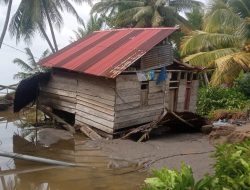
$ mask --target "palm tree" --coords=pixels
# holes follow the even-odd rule
[[[14,1],[10,0],[0,0],[0,2],[5,2],[3,3],[8,4],[7,12],[4,25],[0,38],[0,50],[7,30],[10,17],[11,10],[12,6],[12,2]]]
[[[19,58],[14,59],[13,62],[13,63],[18,65],[19,66],[20,66],[23,71],[16,74],[15,74],[13,78],[16,79],[20,79],[22,80],[31,76],[35,74],[40,73],[46,71],[46,70],[38,65],[38,62],[43,59],[49,55],[50,55],[50,51],[49,50],[45,50],[39,60],[36,61],[36,59],[33,54],[29,48],[25,48],[25,51],[27,55],[27,62],[26,62]]]
[[[84,37],[92,32],[97,31],[101,29],[104,21],[102,17],[98,18],[97,15],[93,16],[94,15],[90,15],[90,19],[88,21],[86,25],[84,23],[83,27],[78,27],[77,30],[75,30],[73,31],[75,35],[74,37],[71,37],[70,41],[73,42],[78,40]]]
[[[194,29],[199,30],[203,29],[202,28],[203,22],[204,13],[203,10],[197,7],[194,7],[190,12],[186,12],[185,14],[187,18],[188,22],[190,22],[190,23]]]
[[[12,36],[16,36],[17,41],[24,37],[25,42],[29,42],[34,35],[36,31],[39,31],[42,37],[45,38],[50,47],[53,52],[58,51],[58,47],[54,31],[53,24],[59,31],[63,23],[63,18],[61,13],[65,10],[70,13],[74,15],[80,23],[83,23],[82,19],[80,18],[75,9],[69,0],[22,0],[16,12],[12,17],[9,29]],[[52,44],[46,32],[46,28],[48,22],[53,44]],[[74,2],[80,3],[85,2],[91,2],[88,0],[74,0]]]
[[[125,0],[121,1],[113,0],[102,0],[94,5],[92,9],[92,13],[102,14],[111,19],[110,23],[112,24],[112,27],[128,27],[126,26],[135,27],[147,27],[168,26],[172,26],[177,24],[181,26],[185,26],[185,30],[186,29],[190,30],[191,27],[187,20],[180,15],[179,12],[184,10],[188,10],[194,6],[201,6],[200,2],[193,0],[168,0],[170,1],[162,0]]]
[[[183,56],[185,62],[188,62],[193,65],[205,67],[214,69],[214,71],[210,83],[213,85],[219,85],[223,84],[232,85],[235,78],[239,76],[239,74],[242,70],[246,71],[250,71],[250,21],[249,23],[250,15],[250,0],[213,0],[208,12],[204,20],[203,31],[195,31],[190,35],[184,38],[181,48],[181,56]]]

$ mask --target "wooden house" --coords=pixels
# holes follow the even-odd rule
[[[193,69],[174,60],[172,47],[168,41],[168,38],[177,28],[130,28],[126,29],[108,30],[95,32],[84,38],[64,48],[58,52],[41,61],[41,65],[52,69],[51,79],[48,83],[40,85],[39,104],[49,106],[56,112],[62,112],[66,115],[72,116],[74,125],[87,125],[93,128],[111,135],[126,128],[150,122],[163,112],[164,108],[173,111],[181,112],[184,111],[195,112],[198,86],[197,74],[197,70]]]

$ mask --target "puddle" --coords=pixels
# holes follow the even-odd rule
[[[17,125],[19,124],[13,118],[8,122],[2,117],[6,118],[6,116],[0,113],[0,150],[3,151],[18,153],[59,160],[78,164],[81,167],[64,167],[54,166],[22,160],[0,157],[0,189],[7,190],[35,190],[67,190],[72,189],[76,190],[80,189],[93,190],[97,189],[100,190],[104,189],[113,190],[134,190],[139,189],[147,174],[145,173],[137,171],[138,167],[136,163],[128,162],[124,160],[113,159],[103,153],[99,147],[91,145],[88,140],[83,137],[78,135],[73,138],[66,138],[63,140],[54,140],[47,144],[40,144],[39,142],[35,142],[36,140],[35,130],[28,130]],[[42,135],[43,139],[45,139],[46,135],[43,131]]]

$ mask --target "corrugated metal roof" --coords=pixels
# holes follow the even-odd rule
[[[97,31],[78,41],[67,46],[61,50],[45,59],[39,63],[43,66],[53,68],[61,68],[69,70],[93,75],[114,78],[127,68],[138,59],[141,57],[156,45],[174,32],[177,28],[130,28],[128,29],[121,29],[111,30]]]

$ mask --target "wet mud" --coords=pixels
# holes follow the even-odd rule
[[[35,127],[26,128],[18,122],[18,117],[14,118],[12,114],[9,120],[8,114],[0,115],[1,119],[0,124],[0,151],[4,151],[35,156],[69,162],[78,164],[78,167],[67,167],[55,166],[27,161],[0,157],[0,189],[6,190],[15,189],[27,190],[32,189],[44,190],[55,189],[62,190],[75,189],[84,189],[89,190],[96,189],[133,190],[140,189],[144,179],[149,175],[151,169],[164,167],[173,168],[179,168],[182,162],[184,162],[192,166],[196,178],[201,178],[205,173],[212,172],[213,159],[209,157],[214,149],[210,144],[207,137],[199,133],[169,133],[151,138],[149,141],[140,143],[130,140],[110,140],[92,141],[79,134],[72,136],[65,131],[54,129],[45,129],[43,128],[36,133]]]

